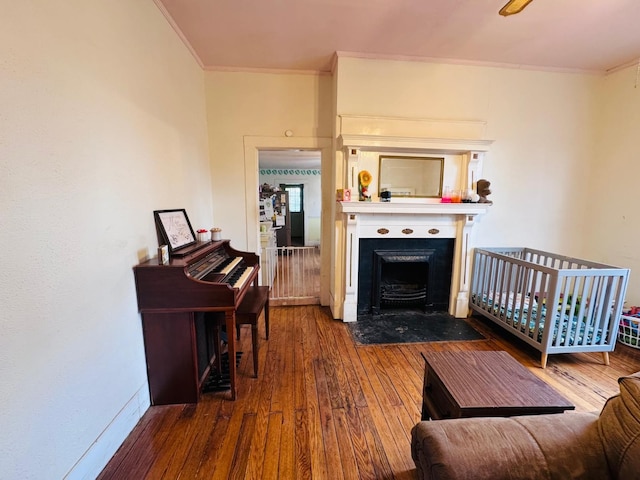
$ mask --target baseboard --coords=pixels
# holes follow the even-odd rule
[[[64,480],[91,480],[96,478],[106,465],[149,407],[150,402],[148,386],[146,382],[130,399],[71,469],[64,477]]]

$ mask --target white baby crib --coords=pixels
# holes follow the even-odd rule
[[[608,353],[614,349],[630,271],[625,269],[528,248],[486,248],[475,250],[474,257],[470,297],[470,308],[488,318],[541,352],[541,366],[545,369],[549,353],[602,352],[604,363],[609,364]]]

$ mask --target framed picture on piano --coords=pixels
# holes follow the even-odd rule
[[[174,209],[172,210],[160,210],[154,211],[154,216],[156,227],[162,242],[169,246],[169,252],[172,253],[178,250],[196,243],[196,237],[193,229],[190,223],[185,209]]]

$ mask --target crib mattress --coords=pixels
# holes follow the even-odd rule
[[[493,299],[483,295],[481,305],[485,310],[500,318],[503,322],[540,343],[543,339],[547,314],[546,304],[541,306],[537,304],[526,306],[521,311],[519,308],[513,309],[498,303],[494,304]],[[569,333],[568,346],[600,344],[603,337],[603,330],[587,324],[576,315],[572,315],[565,312],[554,311],[552,321],[554,328],[552,335],[552,344],[556,345],[560,344],[564,345]],[[473,305],[479,306],[474,293],[472,299]],[[538,325],[538,331],[537,338],[534,338],[536,325]],[[526,326],[527,318],[529,318],[528,333]],[[527,314],[531,307],[531,317]]]

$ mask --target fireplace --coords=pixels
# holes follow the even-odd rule
[[[487,212],[488,204],[442,204],[428,203],[338,202],[338,209],[345,221],[345,246],[344,295],[342,319],[347,322],[357,321],[358,315],[371,314],[373,305],[374,267],[377,261],[374,257],[374,250],[408,251],[413,250],[436,250],[429,260],[426,308],[433,311],[446,311],[459,318],[465,318],[468,313],[472,232],[476,217]]]
[[[425,311],[448,311],[454,248],[454,239],[373,239],[365,238],[360,240],[358,282],[358,314],[377,314],[389,309],[419,308]]]
[[[381,309],[390,308],[400,309],[415,306],[427,309],[431,304],[429,292],[429,287],[433,282],[433,276],[429,264],[434,254],[434,250],[375,250],[374,255],[374,266],[371,311],[375,314],[379,314]]]
[[[432,250],[431,242],[446,242],[446,255],[441,255],[437,250],[433,256],[421,253],[427,261],[416,262],[412,269],[422,270],[422,281],[414,282],[415,278],[400,282],[412,285],[416,292],[402,292],[424,298],[424,308],[445,310],[456,317],[463,318],[469,314],[469,290],[474,229],[475,220],[488,211],[488,204],[461,203],[440,203],[440,198],[392,198],[390,202],[379,201],[375,193],[380,186],[374,183],[379,180],[379,159],[381,155],[436,156],[445,160],[440,184],[457,189],[475,188],[475,182],[483,177],[484,156],[493,141],[484,139],[486,123],[480,120],[463,120],[378,117],[342,114],[338,126],[336,165],[345,167],[336,175],[336,187],[358,192],[358,173],[364,169],[373,173],[373,197],[371,202],[341,201],[336,202],[336,234],[335,265],[332,269],[335,289],[331,293],[330,304],[333,316],[347,322],[354,322],[362,311],[371,313],[372,308],[386,309],[384,301],[377,307],[377,293],[372,293],[374,266],[377,262],[390,266],[401,258],[391,253],[380,259],[374,259],[373,250]],[[368,240],[387,242],[417,240],[417,245],[386,243],[368,248]]]

